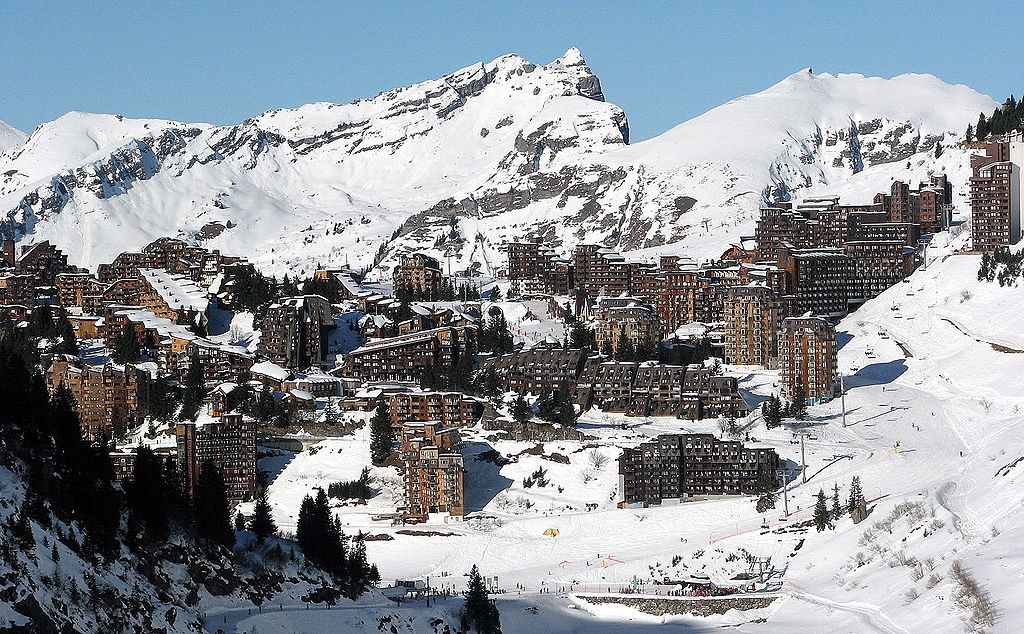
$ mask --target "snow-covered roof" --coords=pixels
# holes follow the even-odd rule
[[[199,338],[188,327],[175,323],[168,318],[159,317],[150,311],[142,309],[130,309],[118,310],[113,314],[125,316],[130,321],[143,324],[145,328],[154,330],[162,337],[175,337],[191,341]]]
[[[171,309],[178,310],[190,310],[200,312],[206,312],[209,303],[205,291],[187,277],[171,273],[163,269],[140,269],[139,273],[160,296]]]
[[[290,371],[269,361],[263,361],[253,365],[250,369],[250,374],[258,374],[281,381],[287,380],[293,376]]]

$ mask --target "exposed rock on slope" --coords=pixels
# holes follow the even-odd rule
[[[420,249],[450,259],[453,270],[495,271],[502,267],[501,243],[528,235],[542,236],[566,250],[579,241],[598,241],[627,250],[666,245],[703,257],[716,255],[727,240],[750,230],[759,204],[825,186],[842,186],[853,174],[929,152],[940,138],[949,146],[980,110],[991,110],[995,102],[963,86],[950,86],[929,75],[906,75],[890,79],[799,72],[761,93],[736,99],[648,141],[629,146],[628,122],[621,109],[604,101],[601,85],[577,49],[571,49],[559,59],[541,67],[512,54],[470,66],[449,75],[346,104],[319,103],[268,112],[231,127],[72,113],[38,128],[24,144],[0,152],[0,233],[27,241],[53,239],[69,250],[73,262],[92,267],[126,248],[136,248],[161,235],[177,235],[249,257],[268,272],[297,274],[321,265],[378,266],[374,275],[385,276],[400,253]],[[199,233],[206,224],[231,222],[232,228],[212,237]]]

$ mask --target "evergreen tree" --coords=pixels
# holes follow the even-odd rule
[[[790,407],[790,415],[797,420],[804,420],[807,416],[807,407],[804,386],[804,377],[800,376],[796,380],[793,391],[793,398]]]
[[[518,395],[513,404],[512,413],[513,419],[519,422],[524,422],[529,419],[531,415],[531,411],[529,406],[525,399],[522,395]]]
[[[488,368],[483,372],[482,388],[482,392],[484,396],[494,402],[501,396],[501,386],[499,377],[495,368]]]
[[[49,337],[55,334],[55,324],[53,318],[53,311],[51,307],[45,303],[32,309],[28,322],[28,333],[31,338],[42,338]]]
[[[866,503],[861,487],[859,476],[854,476],[852,480],[847,503],[847,510],[852,516],[865,507]]]
[[[988,135],[988,123],[984,113],[979,113],[979,118],[975,129],[976,141],[983,141]]]
[[[158,377],[155,381],[151,383],[147,405],[147,411],[148,415],[152,420],[164,423],[168,422],[172,420],[177,409],[178,405],[169,381],[168,377]]]
[[[80,352],[74,330],[65,313],[62,312],[59,316],[56,323],[56,330],[57,334],[61,339],[61,344],[58,349],[60,353],[71,355],[76,355]]]
[[[111,356],[116,363],[123,364],[133,363],[137,362],[141,353],[134,328],[130,324],[123,329],[115,340],[115,346]]]
[[[478,568],[474,563],[469,574],[468,589],[466,593],[463,611],[464,621],[466,628],[471,627],[479,634],[500,634],[501,630],[499,613],[496,607],[487,596],[486,588]]]
[[[935,146],[934,153],[935,158],[941,157],[943,152],[943,147],[941,141],[937,141]]]
[[[833,523],[837,522],[842,517],[844,510],[840,503],[838,483],[835,483],[833,492],[832,505],[830,511],[831,519]]]
[[[317,525],[315,500],[308,493],[301,502],[296,527],[296,540],[305,555],[310,561],[315,561],[318,544],[327,537],[321,533],[321,527]]]
[[[165,539],[169,534],[168,518],[170,509],[169,493],[165,475],[164,461],[156,456],[150,447],[140,446],[136,451],[131,480],[125,486],[125,501],[133,511],[133,515],[139,522],[148,535],[157,540]]]
[[[240,511],[235,513],[234,520],[234,531],[241,532],[246,530],[246,524],[245,519]]]
[[[206,389],[202,366],[197,357],[194,353],[190,358],[184,381],[184,388],[180,416],[180,420],[195,421],[200,412],[206,393]]]
[[[348,592],[349,596],[359,596],[370,584],[369,575],[370,569],[366,556],[365,542],[361,539],[354,539],[352,546],[348,554],[348,558],[346,563],[348,587]]]
[[[579,322],[574,320],[571,325],[569,333],[568,342],[569,347],[575,349],[596,348],[596,342],[594,330]]]
[[[253,416],[258,420],[265,423],[270,421],[274,414],[276,406],[274,396],[274,391],[268,386],[265,385],[256,392],[253,410]]]
[[[975,139],[974,128],[973,124],[968,124],[965,134],[965,141],[969,143]]]
[[[993,266],[991,253],[985,252],[982,256],[979,270],[977,276],[978,281],[984,281],[988,279],[990,271]]]
[[[500,311],[496,311],[486,322],[481,338],[480,346],[482,351],[487,351],[502,354],[513,351],[514,340],[510,331],[504,314]]]
[[[431,364],[423,367],[420,373],[420,388],[424,390],[436,390],[440,388],[442,380],[438,372],[437,367]]]
[[[537,414],[540,419],[552,423],[558,421],[558,408],[549,390],[543,390],[537,402]]]
[[[261,543],[268,537],[276,533],[277,529],[276,524],[273,518],[265,490],[261,490],[257,497],[251,522],[250,530],[257,535],[257,540]]]
[[[376,410],[370,422],[371,432],[371,461],[376,465],[382,465],[394,451],[395,443],[395,435],[391,423],[391,419],[388,407],[385,403],[381,403]]]
[[[328,397],[323,410],[323,418],[326,425],[335,425],[341,420],[342,416],[337,400],[332,397]]]
[[[502,296],[500,290],[496,285],[491,290],[488,297],[489,301],[493,302],[497,302],[502,301]]]
[[[558,394],[559,404],[558,408],[559,416],[559,423],[565,427],[572,428],[576,426],[576,413],[574,403],[572,396],[573,392],[571,386],[567,384],[560,385]]]
[[[563,427],[572,428],[576,427],[576,414],[575,409],[571,401],[569,402],[563,402],[559,409],[559,422]]]
[[[829,515],[828,508],[824,491],[820,489],[817,495],[817,499],[814,511],[814,521],[815,527],[818,532],[824,531],[829,525]]]
[[[762,414],[765,422],[766,428],[770,429],[780,426],[782,422],[782,406],[781,401],[778,396],[772,395],[762,406]]]
[[[218,469],[211,461],[207,460],[201,466],[194,493],[193,506],[197,535],[227,548],[234,547],[235,537],[232,528],[228,501],[224,481]]]

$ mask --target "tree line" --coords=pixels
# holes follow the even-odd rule
[[[997,107],[990,116],[986,117],[984,113],[979,113],[979,119],[975,125],[968,125],[965,138],[969,141],[975,140],[983,141],[991,135],[1000,135],[1021,130],[1024,119],[1024,101],[1018,102],[1012,94],[1001,105]]]

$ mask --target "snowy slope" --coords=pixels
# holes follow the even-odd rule
[[[501,243],[529,234],[545,237],[565,252],[580,241],[599,241],[628,250],[648,248],[686,251],[697,257],[714,257],[730,239],[750,231],[757,208],[765,201],[824,188],[843,188],[853,176],[919,156],[926,163],[936,141],[951,147],[969,122],[996,103],[964,86],[950,86],[931,76],[905,75],[891,79],[799,72],[761,93],[736,99],[646,142],[630,145],[625,113],[605,100],[600,83],[576,48],[543,67],[511,54],[448,75],[347,104],[318,103],[267,112],[231,127],[72,113],[39,127],[23,145],[0,153],[0,208],[6,215],[1,232],[23,240],[57,240],[77,264],[92,266],[164,234],[193,239],[206,222],[230,222],[234,225],[207,245],[246,255],[271,273],[306,273],[317,265],[377,266],[371,277],[386,278],[399,253],[415,249],[450,258],[453,271],[476,267],[485,274],[502,269]],[[875,192],[854,187],[857,198],[868,198]],[[889,178],[911,175],[893,167]]]
[[[25,134],[0,119],[0,152],[19,145],[23,143],[28,138]]]

